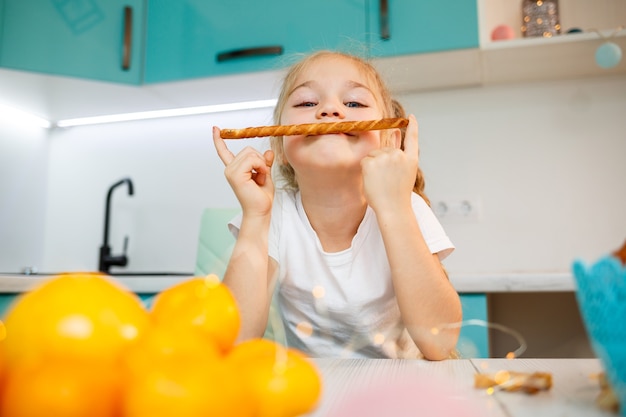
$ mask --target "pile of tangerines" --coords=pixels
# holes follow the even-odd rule
[[[0,417],[114,417],[207,416],[290,417],[307,413],[315,407],[321,392],[321,377],[313,363],[300,352],[266,339],[256,339],[236,344],[241,319],[235,300],[227,287],[214,276],[190,278],[159,293],[150,309],[145,308],[138,297],[108,276],[97,274],[68,274],[54,277],[16,300],[0,325]]]

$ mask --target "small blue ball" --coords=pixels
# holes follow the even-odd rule
[[[620,47],[616,44],[611,42],[605,42],[597,48],[595,55],[595,59],[597,64],[601,67],[606,69],[614,67],[620,63],[622,56],[622,51]]]

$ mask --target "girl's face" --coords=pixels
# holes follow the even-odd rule
[[[281,125],[347,121],[373,120],[382,118],[382,113],[371,84],[364,73],[349,58],[335,56],[316,59],[296,79],[293,90],[288,94],[281,117]],[[380,131],[368,131],[345,134],[333,134],[317,136],[287,136],[283,138],[284,153],[286,162],[290,163],[299,178],[309,172],[316,175],[321,169],[348,169],[360,173],[360,161],[372,150],[380,147]]]

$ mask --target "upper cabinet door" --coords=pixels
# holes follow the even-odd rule
[[[445,0],[437,1],[415,0],[368,0],[369,14],[369,28],[368,32],[371,57],[377,57],[432,52],[479,47],[479,32],[476,0]]]
[[[222,1],[212,0],[150,0],[148,8],[145,82],[149,83],[282,68],[292,63],[294,54],[325,48],[363,52],[366,48],[366,0],[328,0],[306,1],[280,0],[265,1],[237,0]]]
[[[143,63],[143,44],[144,0],[4,0],[3,29],[0,48],[0,66],[8,68],[99,80],[136,84],[141,82]]]

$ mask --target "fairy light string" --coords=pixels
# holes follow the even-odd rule
[[[483,327],[499,331],[510,336],[515,340],[518,347],[504,355],[506,359],[513,359],[521,356],[527,350],[527,342],[521,333],[508,326],[479,319],[469,319],[463,321],[448,323],[427,329],[425,328],[420,330],[435,336],[445,336],[446,330],[459,329],[470,326]],[[282,375],[286,372],[288,365],[288,355],[289,343],[287,339],[285,325],[280,312],[277,308],[270,308],[268,316],[268,325],[273,334],[273,340],[277,342],[273,372],[277,375]],[[376,332],[368,336],[355,331],[348,341],[342,345],[342,357],[351,357],[353,353],[369,345],[381,346],[389,339],[393,339],[393,335]],[[522,385],[524,376],[517,375],[506,370],[497,370],[494,376],[494,384],[484,389],[486,395],[492,395],[499,391]],[[311,288],[311,299],[318,314],[323,317],[330,319],[329,312],[325,302],[326,291],[324,287],[318,283]],[[323,336],[331,338],[333,333],[324,329],[315,329],[312,323],[302,321],[296,325],[296,330],[302,338],[311,337],[316,330]],[[403,332],[405,328],[397,325],[391,332]],[[206,279],[207,286],[216,285],[212,279]],[[488,366],[484,361],[480,366],[484,372]],[[0,322],[0,341],[2,338],[2,322]],[[451,359],[456,357],[451,355]]]
[[[469,326],[485,327],[499,331],[510,336],[515,340],[517,347],[505,355],[505,359],[513,359],[521,356],[527,350],[527,344],[523,335],[514,329],[508,326],[479,319],[470,319],[453,323],[443,324],[439,326],[421,330],[436,336],[442,334],[444,330],[449,329],[461,328]],[[368,339],[364,339],[361,334],[356,334],[346,343],[343,346],[343,351],[345,356],[349,356],[353,353],[366,346],[371,344],[379,346],[383,345],[389,336],[379,332],[371,334]],[[284,324],[279,312],[271,309],[269,317],[270,325],[273,331],[275,340],[285,346],[288,346]],[[326,293],[324,287],[318,284],[313,286],[311,293],[313,302],[318,313],[325,318],[329,318],[328,309],[324,300]],[[302,338],[306,338],[312,336],[315,330],[313,325],[305,320],[296,325],[296,330]],[[397,326],[394,330],[399,332],[404,330],[404,327]],[[321,332],[329,337],[333,332]]]
[[[478,319],[470,319],[464,321],[442,325],[442,326],[431,329],[431,334],[439,334],[443,329],[460,328],[464,326],[476,326],[494,329],[506,334],[514,338],[518,346],[515,350],[508,352],[505,356],[506,359],[513,359],[521,356],[527,350],[527,344],[522,334],[510,327],[500,324]]]
[[[469,319],[457,322],[442,324],[436,327],[417,329],[430,335],[445,337],[448,336],[446,330],[455,329],[460,329],[471,326],[492,329],[503,333],[509,336],[514,340],[516,347],[505,355],[506,360],[520,357],[527,350],[527,342],[521,333],[508,326],[479,319]],[[355,330],[348,340],[342,343],[341,357],[352,357],[354,352],[358,352],[365,347],[372,345],[382,347],[387,341],[393,341],[398,334],[406,330],[404,326],[396,326],[385,333],[381,332],[374,332],[370,334],[365,334]],[[268,323],[274,339],[280,345],[277,349],[274,370],[277,374],[284,372],[287,364],[287,351],[289,344],[286,334],[285,324],[278,308],[270,308],[268,319]],[[331,317],[326,301],[327,292],[324,286],[314,281],[310,291],[310,299],[314,306],[316,312],[330,323]],[[315,324],[304,320],[296,324],[296,331],[301,338],[305,339],[315,334],[330,339],[335,339],[332,329],[316,328]],[[496,385],[484,390],[489,395],[519,383],[519,376],[512,377],[508,371],[501,370],[497,371]],[[281,280],[277,273],[275,281],[279,288],[281,284]],[[450,358],[462,358],[464,355],[452,354]],[[330,342],[336,343],[337,339]]]

